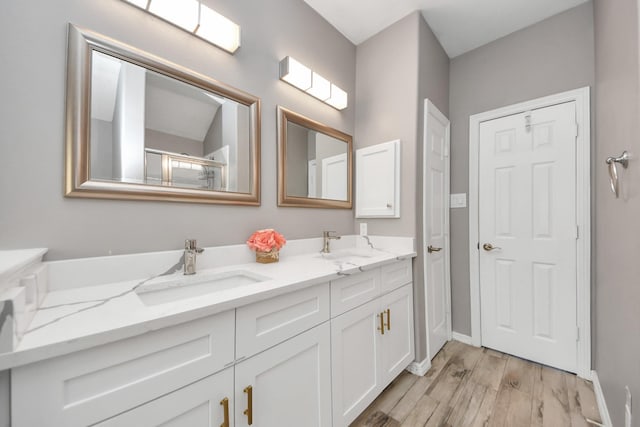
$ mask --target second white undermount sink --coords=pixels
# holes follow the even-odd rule
[[[232,271],[211,274],[198,274],[187,276],[186,275],[158,277],[134,290],[138,296],[145,305],[150,306],[174,302],[179,300],[197,297],[234,288],[269,280],[271,279],[248,271],[242,270],[236,270]]]
[[[339,261],[356,260],[360,258],[370,258],[375,255],[372,249],[361,249],[343,249],[328,253],[320,253],[320,257],[328,260]]]

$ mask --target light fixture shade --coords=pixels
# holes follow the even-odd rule
[[[280,63],[280,79],[304,91],[308,90],[311,86],[312,80],[312,73],[310,69],[288,55]]]
[[[195,34],[204,39],[214,44],[233,54],[240,46],[240,27],[232,21],[208,7],[201,4],[200,20],[200,24]]]
[[[152,0],[148,11],[192,33],[197,28],[199,20],[199,12],[200,4],[198,0]]]
[[[325,102],[337,109],[340,110],[347,108],[348,104],[348,96],[346,92],[334,84],[331,84],[331,97],[327,100]]]
[[[326,79],[314,71],[312,74],[312,86],[306,92],[323,101],[327,100],[331,94],[331,85],[330,81]]]

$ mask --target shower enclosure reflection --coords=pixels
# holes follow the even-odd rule
[[[93,52],[91,91],[91,179],[247,193],[250,189],[250,168],[249,135],[249,107],[101,52]]]

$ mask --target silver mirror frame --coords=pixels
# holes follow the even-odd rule
[[[259,98],[191,70],[92,31],[69,24],[68,41],[67,70],[65,141],[66,148],[65,159],[65,196],[72,197],[110,199],[145,200],[204,203],[244,205],[260,205],[260,170],[261,104]],[[252,166],[251,193],[241,193],[140,184],[124,183],[112,181],[91,180],[90,170],[91,74],[92,51],[97,51],[143,67],[227,98],[249,107],[250,113]]]
[[[278,105],[277,110],[278,132],[278,206],[320,208],[347,209],[352,209],[353,167],[352,136],[318,122]],[[347,144],[347,159],[348,163],[347,184],[347,200],[337,200],[303,197],[288,195],[286,186],[287,178],[287,172],[286,168],[287,160],[287,126],[289,122],[299,125],[308,129],[316,131],[332,137]]]

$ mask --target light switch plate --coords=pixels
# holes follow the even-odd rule
[[[465,208],[467,205],[467,197],[466,193],[458,193],[454,194],[450,194],[450,208]]]

